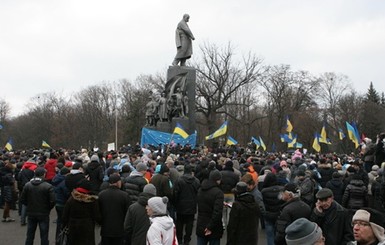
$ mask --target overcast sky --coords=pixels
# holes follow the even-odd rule
[[[294,70],[307,70],[316,76],[324,72],[335,72],[347,75],[356,91],[365,93],[371,80],[379,92],[385,92],[384,65],[385,57],[385,0],[326,0],[320,1],[306,0],[196,0],[192,1],[158,0],[112,0],[106,1],[90,0],[0,0],[0,97],[11,105],[11,116],[21,115],[30,98],[40,93],[51,92],[69,95],[89,86],[104,81],[116,81],[124,78],[133,80],[141,74],[154,74],[165,71],[172,61],[176,51],[174,39],[175,28],[185,12],[191,15],[189,25],[195,37],[194,46],[195,50],[206,41],[221,46],[231,42],[239,53],[252,52],[264,59],[266,64],[290,64]]]

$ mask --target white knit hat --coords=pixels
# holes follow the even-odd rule
[[[168,199],[165,195],[164,197],[153,197],[148,200],[148,205],[151,209],[152,210],[154,215],[163,215],[167,214],[167,207]]]

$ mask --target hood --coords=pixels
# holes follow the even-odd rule
[[[136,171],[132,171],[129,176],[131,177],[135,177],[138,176],[143,177],[143,174],[140,172]]]
[[[170,216],[154,216],[156,217],[151,217],[150,220],[153,225],[159,226],[165,230],[169,230],[173,228],[174,225],[173,220]]]
[[[33,162],[25,162],[23,165],[22,169],[29,169],[33,171],[37,168],[37,164]]]
[[[45,163],[48,165],[53,165],[57,164],[57,159],[50,159]]]
[[[143,193],[143,192],[139,194],[138,201],[137,201],[140,205],[145,206],[147,205],[148,200],[152,197],[153,197],[155,196],[149,193]]]
[[[180,177],[180,178],[184,180],[186,183],[190,184],[194,182],[195,181],[195,177],[190,174],[185,174]]]
[[[31,179],[30,182],[34,185],[38,185],[44,182],[45,181],[41,178],[35,177]]]
[[[79,192],[75,189],[74,189],[71,194],[74,199],[80,202],[84,202],[89,203],[96,201],[98,198],[98,196],[87,194],[86,194]]]
[[[60,174],[57,174],[52,180],[52,185],[56,186],[60,184],[61,182],[65,180],[65,176]]]
[[[365,183],[361,180],[352,179],[350,182],[350,184],[357,186],[363,186],[364,184]]]
[[[219,187],[217,183],[215,181],[209,180],[207,180],[207,179],[203,181],[201,187],[202,190],[208,190],[215,187]]]
[[[333,179],[331,181],[330,179],[330,184],[336,187],[339,187],[344,184],[343,183],[341,180]]]
[[[254,196],[248,192],[244,193],[236,197],[236,201],[238,201],[245,205],[245,206],[249,208],[257,205],[255,201]]]
[[[97,169],[100,165],[100,163],[95,161],[91,161],[87,166],[88,170],[91,171]]]

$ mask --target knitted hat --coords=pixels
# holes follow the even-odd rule
[[[155,196],[157,192],[156,193],[156,188],[153,184],[149,183],[150,184],[146,184],[143,189],[143,193],[148,193],[153,195],[154,196]]]
[[[316,198],[319,199],[325,199],[333,196],[333,192],[328,188],[324,188],[320,190],[316,193]]]
[[[167,214],[167,207],[168,199],[165,195],[164,197],[153,197],[148,200],[148,205],[151,209],[152,210],[154,215],[163,215]]]
[[[115,173],[109,176],[109,182],[110,184],[114,184],[121,180],[121,178],[119,174]]]
[[[34,173],[36,177],[40,177],[44,176],[44,175],[46,172],[45,168],[41,167],[39,167],[35,169]]]
[[[375,236],[379,242],[381,242],[385,241],[385,233],[384,235],[385,229],[383,228],[384,222],[384,215],[378,211],[370,208],[365,208],[357,210],[352,219],[353,222],[357,220],[367,222],[369,223]]]
[[[211,180],[216,181],[221,180],[222,176],[220,172],[218,170],[214,170],[210,172],[209,176],[209,180]]]
[[[316,223],[312,222],[305,218],[299,218],[292,223],[286,228],[285,233],[286,231],[286,235],[285,237],[287,245],[306,245],[313,244],[320,239],[322,235],[322,231],[321,229]]]
[[[238,182],[236,185],[236,192],[237,194],[241,194],[247,192],[247,184],[244,182]]]
[[[148,170],[147,169],[147,165],[145,163],[141,162],[136,165],[136,170],[139,172]]]
[[[98,162],[99,164],[99,159],[98,155],[95,154],[91,156],[90,161],[93,162]]]

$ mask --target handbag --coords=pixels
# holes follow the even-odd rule
[[[57,244],[63,245],[67,245],[68,244],[68,240],[69,230],[68,226],[66,226],[62,228],[58,236],[57,240]]]

